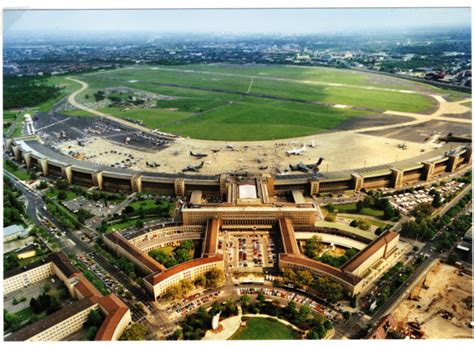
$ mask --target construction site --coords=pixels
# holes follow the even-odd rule
[[[469,272],[437,261],[427,274],[423,276],[405,300],[403,300],[393,312],[392,315],[398,326],[399,331],[413,339],[450,339],[473,338],[472,321],[472,305],[473,301],[472,292],[473,279]]]

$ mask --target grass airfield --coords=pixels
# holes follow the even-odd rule
[[[79,103],[87,104],[95,92],[104,88],[126,87],[170,97],[172,100],[157,100],[155,107],[121,110],[117,108],[102,107],[97,110],[117,117],[141,120],[145,126],[186,137],[207,140],[246,141],[272,140],[312,135],[338,129],[349,121],[357,124],[357,120],[369,121],[387,110],[406,112],[429,113],[436,109],[436,101],[428,94],[433,93],[442,94],[446,92],[433,87],[392,77],[339,69],[307,67],[215,64],[205,65],[163,66],[138,66],[79,75],[78,79],[87,83],[89,87],[76,98]],[[86,116],[87,113],[74,110],[65,114]],[[397,121],[386,116],[386,124]]]

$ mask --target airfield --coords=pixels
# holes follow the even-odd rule
[[[195,166],[204,163],[199,172],[203,174],[215,174],[238,171],[283,173],[289,171],[289,165],[301,162],[309,164],[325,158],[319,169],[322,173],[394,163],[449,147],[442,139],[450,133],[458,136],[471,135],[470,95],[384,75],[329,68],[246,65],[242,66],[213,64],[178,66],[142,66],[91,73],[63,78],[55,77],[55,84],[65,86],[70,93],[66,101],[54,111],[37,117],[41,124],[39,133],[58,151],[92,163],[156,172],[179,173],[188,165]],[[117,132],[110,135],[106,131],[84,132],[80,125],[81,121],[89,125],[104,121],[122,128],[122,134],[140,133],[142,137],[165,138],[157,145],[128,141]],[[124,101],[138,98],[145,101],[139,105],[113,106],[107,100],[95,101],[93,95],[99,91]],[[72,136],[51,136],[62,131],[70,132],[72,128],[80,129]],[[190,152],[207,155],[201,158],[191,156]]]

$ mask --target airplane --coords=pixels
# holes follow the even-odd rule
[[[154,161],[147,161],[146,164],[149,167],[156,168],[154,167],[158,167],[161,165],[159,164]]]
[[[226,148],[228,148],[232,150],[234,150],[234,148],[235,150],[234,145],[228,144],[226,144]]]
[[[212,152],[215,153],[219,152],[221,150],[219,149],[211,149]]]
[[[294,148],[291,150],[286,151],[286,154],[290,156],[291,155],[299,155],[306,150],[306,145],[303,145],[300,149],[296,149]]]
[[[191,151],[190,150],[190,155],[199,159],[204,158],[202,157],[206,157],[208,156],[207,154],[199,153],[194,153]]]
[[[204,162],[203,160],[200,164],[194,165],[191,164],[187,166],[183,169],[182,168],[182,172],[192,171],[193,172],[197,172],[204,166]]]
[[[289,165],[291,171],[295,171],[310,172],[316,173],[319,171],[319,167],[322,162],[324,158],[320,157],[317,163],[313,164],[305,164],[301,162],[295,165]]]
[[[398,144],[397,146],[398,148],[403,150],[407,150],[407,146],[404,142],[403,144]]]

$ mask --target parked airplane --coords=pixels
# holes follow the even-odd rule
[[[232,150],[234,150],[234,148],[235,150],[234,145],[228,144],[226,144],[226,148],[228,148]]]
[[[203,160],[200,164],[194,165],[191,164],[185,167],[182,171],[183,172],[191,171],[193,172],[197,172],[204,166],[204,162]]]
[[[290,156],[291,155],[299,155],[306,150],[306,145],[304,145],[299,149],[294,148],[291,150],[286,151],[286,154]]]
[[[199,153],[194,153],[191,151],[190,150],[190,155],[199,159],[204,158],[202,157],[206,157],[208,156],[207,154]]]
[[[294,171],[311,172],[316,173],[319,171],[319,167],[322,162],[324,158],[320,157],[322,158],[319,158],[318,162],[314,164],[305,164],[301,162],[295,165],[289,165],[291,170]]]
[[[147,161],[146,164],[149,167],[156,168],[154,167],[158,167],[161,165],[159,164],[154,161]]]

